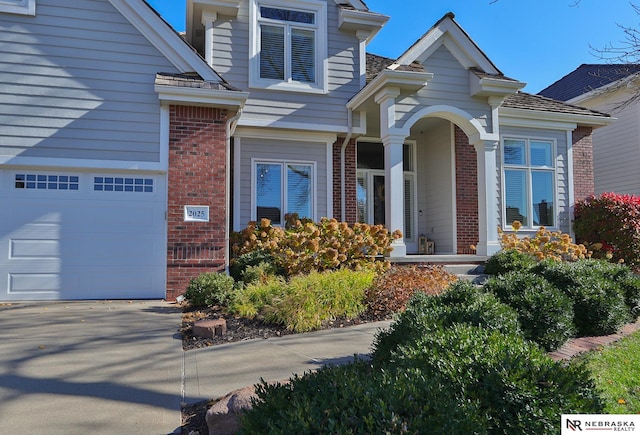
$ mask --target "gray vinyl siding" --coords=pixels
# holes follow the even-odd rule
[[[617,119],[612,125],[593,130],[593,141],[595,189],[596,193],[613,192],[624,194],[640,195],[640,105],[636,102],[612,115]]]
[[[537,139],[555,140],[556,146],[556,176],[557,212],[555,217],[557,220],[556,224],[558,229],[563,232],[570,233],[570,213],[568,176],[567,155],[567,135],[566,131],[560,130],[543,130],[531,128],[501,127],[500,135],[502,139],[510,137],[519,137]],[[500,177],[502,179],[502,156],[500,147],[498,154],[498,165]],[[502,222],[503,205],[502,198],[499,199],[500,222]],[[525,233],[521,229],[520,233]]]
[[[153,88],[156,72],[178,72],[160,52],[105,0],[38,0],[36,17],[0,14],[0,154],[12,156],[156,162],[160,161],[160,107],[158,97]]]
[[[452,155],[452,143],[451,124],[447,122],[439,122],[436,127],[431,128],[421,135],[411,138],[417,140],[417,151],[418,169],[417,173],[418,207],[422,214],[418,213],[418,234],[425,234],[429,240],[434,241],[436,253],[443,254],[449,254],[454,253],[453,212],[454,211],[452,173],[453,168]]]
[[[315,191],[316,199],[315,218],[319,219],[328,215],[327,190],[327,143],[304,142],[266,139],[242,138],[240,142],[240,185],[235,194],[240,194],[239,227],[234,229],[238,230],[244,228],[251,219],[252,191],[252,159],[258,160],[315,163]]]
[[[295,129],[295,123],[305,130],[314,129],[326,131],[347,131],[347,113],[346,104],[359,90],[359,64],[358,41],[353,33],[341,32],[338,28],[338,8],[333,0],[328,0],[327,14],[328,30],[328,94],[318,94],[299,92],[262,90],[258,88],[249,88],[249,30],[250,22],[248,2],[243,2],[236,18],[222,17],[214,22],[214,29],[212,53],[212,67],[235,87],[251,92],[244,109],[240,125],[244,125],[244,119],[259,119],[262,123],[270,125],[279,122],[285,122]]]
[[[456,60],[447,48],[443,45],[434,52],[423,64],[426,71],[434,74],[433,79],[429,81],[426,87],[414,94],[399,97],[397,108],[399,120],[405,121],[422,108],[430,106],[441,105],[453,106],[465,111],[478,120],[490,133],[491,119],[491,109],[485,100],[470,97],[470,72]]]

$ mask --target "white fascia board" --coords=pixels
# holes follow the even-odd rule
[[[158,92],[161,103],[166,104],[188,104],[221,107],[237,110],[243,107],[250,93],[246,92],[194,88],[175,86],[155,85],[154,89],[157,94]]]
[[[15,156],[0,156],[0,167],[7,168],[23,168],[27,167],[34,168],[42,167],[47,169],[64,170],[74,169],[97,170],[141,171],[146,171],[156,173],[166,173],[167,169],[166,165],[161,162],[146,162],[94,159],[50,158]]]
[[[369,32],[366,41],[368,44],[377,34],[388,21],[391,17],[380,14],[364,11],[339,8],[339,30],[351,30],[355,31],[362,30]]]
[[[515,81],[487,77],[483,78],[478,77],[474,73],[470,71],[471,96],[506,96],[514,94],[526,86],[526,83]]]
[[[615,118],[592,115],[584,115],[539,111],[522,109],[506,108],[499,108],[500,120],[500,125],[513,125],[546,128],[561,129],[567,129],[573,126],[572,130],[578,125],[590,126],[596,128],[608,125],[615,121]]]
[[[364,88],[347,103],[347,108],[351,110],[356,110],[370,98],[374,96],[381,90],[386,87],[394,87],[404,91],[416,91],[426,86],[433,77],[433,73],[409,71],[399,71],[386,69],[379,74]]]
[[[181,72],[196,72],[206,81],[223,82],[222,78],[213,70],[206,63],[181,37],[146,4],[140,0],[108,0],[112,5],[135,27]]]

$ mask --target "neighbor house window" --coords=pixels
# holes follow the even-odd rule
[[[556,203],[556,172],[554,155],[554,141],[531,139],[504,139],[502,148],[504,175],[504,206],[503,210],[505,226],[509,226],[516,220],[521,222],[523,226],[530,228],[544,226],[554,227],[555,223]]]
[[[324,64],[323,60],[326,56],[326,2],[308,1],[295,2],[295,8],[289,3],[277,2],[263,2],[255,0],[253,9],[254,21],[252,36],[252,69],[251,74],[252,86],[281,89],[324,91]]]
[[[286,214],[296,213],[301,218],[313,218],[314,190],[314,171],[313,164],[300,162],[259,162],[254,162],[255,181],[254,186],[255,205],[254,212],[256,221],[266,217],[275,225],[283,225]]]
[[[16,14],[25,15],[35,15],[36,11],[36,0],[0,0],[0,12],[12,13]]]

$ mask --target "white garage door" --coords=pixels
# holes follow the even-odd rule
[[[104,174],[75,172],[23,170],[1,170],[0,175],[0,300],[113,299],[146,298],[163,298],[165,294],[166,256],[166,227],[165,223],[166,195],[165,177],[160,175],[134,174]]]

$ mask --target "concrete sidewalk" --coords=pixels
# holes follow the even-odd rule
[[[180,433],[180,405],[223,396],[232,391],[264,380],[282,380],[328,364],[345,363],[357,355],[368,355],[376,330],[389,325],[389,321],[263,340],[259,339],[183,352],[180,333],[181,310],[175,305],[160,301],[94,301],[90,302],[55,302],[0,304],[0,433],[49,434],[161,434]]]
[[[387,327],[391,322],[376,322],[340,329],[334,329],[291,335],[263,340],[259,339],[204,348],[185,352],[185,402],[190,403],[224,396],[231,391],[258,383],[262,377],[265,381],[277,381],[287,379],[296,373],[301,375],[308,371],[332,364],[342,364],[352,360],[354,355],[365,356],[369,353],[376,332],[381,328]]]

